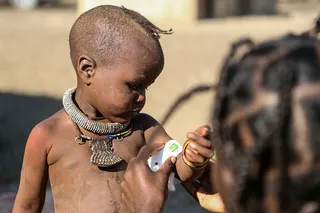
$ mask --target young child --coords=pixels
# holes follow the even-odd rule
[[[76,21],[71,30],[69,38],[71,60],[77,75],[77,88],[68,90],[63,97],[64,108],[46,120],[37,125],[32,131],[26,144],[19,189],[12,212],[41,212],[48,178],[51,184],[54,201],[55,212],[89,212],[100,213],[129,212],[121,199],[120,183],[129,160],[136,156],[142,146],[152,143],[165,143],[171,139],[160,124],[148,115],[139,113],[142,109],[146,100],[146,89],[153,84],[162,71],[164,64],[164,57],[159,41],[160,34],[168,34],[172,32],[160,30],[145,18],[136,12],[124,8],[113,6],[99,6],[84,13]],[[211,141],[206,138],[210,129],[205,126],[187,135],[189,142],[184,151],[184,158],[181,154],[177,160],[176,168],[177,174],[182,181],[196,180],[203,172],[213,153],[211,146]],[[149,196],[158,196],[153,193]]]

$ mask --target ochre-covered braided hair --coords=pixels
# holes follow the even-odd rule
[[[234,196],[226,203],[227,213],[291,213],[320,212],[320,46],[317,36],[320,24],[319,19],[316,25],[312,30],[298,35],[290,34],[274,40],[270,40],[256,45],[249,39],[243,39],[233,44],[222,68],[215,98],[212,116],[213,139],[219,146],[217,150],[218,156],[218,163],[222,163],[230,169],[235,179],[235,187]],[[249,50],[238,59],[236,55],[239,47],[247,46]],[[201,91],[212,89],[214,87],[206,85]],[[184,97],[191,97],[194,89],[189,93],[185,94]],[[170,112],[175,110],[170,108]]]

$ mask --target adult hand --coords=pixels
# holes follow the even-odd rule
[[[137,157],[131,159],[129,163],[126,171],[124,175],[124,179],[121,184],[122,196],[124,201],[132,213],[158,213],[162,212],[163,208],[168,196],[168,190],[167,186],[169,177],[173,169],[176,162],[176,158],[174,157],[168,158],[156,172],[151,171],[151,170],[147,164],[147,161],[150,156],[158,150],[159,150],[164,146],[157,144],[150,144],[143,147],[138,154]]]
[[[200,205],[202,207],[209,211],[218,213],[222,213],[225,212],[224,204],[223,203],[218,193],[212,193],[207,190],[205,186],[204,188],[200,183],[196,182],[183,182],[182,184],[185,189],[190,193]]]

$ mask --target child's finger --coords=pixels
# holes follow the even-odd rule
[[[208,136],[208,135],[211,130],[210,126],[209,125],[206,125],[202,126],[195,130],[194,133],[195,133],[200,136],[204,137]]]
[[[214,151],[208,148],[206,148],[202,146],[197,143],[193,142],[189,142],[189,144],[187,148],[185,149],[190,149],[195,153],[200,155],[206,158],[210,158],[214,155]]]
[[[211,148],[212,142],[209,140],[205,139],[205,138],[198,135],[194,133],[190,132],[187,134],[187,138],[190,140],[195,141],[200,144],[200,145],[204,147]]]
[[[185,155],[189,162],[190,161],[192,163],[197,163],[201,164],[201,163],[205,162],[206,159],[202,156],[198,154],[195,153],[189,149],[186,149],[185,151]]]

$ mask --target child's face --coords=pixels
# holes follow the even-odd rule
[[[161,72],[164,64],[162,50],[152,50],[145,47],[137,42],[125,48],[127,49],[124,57],[116,61],[112,64],[97,64],[97,66],[92,84],[89,86],[90,92],[90,102],[103,116],[111,122],[118,122],[122,123],[130,121],[135,115],[141,111],[145,104],[146,100],[146,89],[154,82]]]

